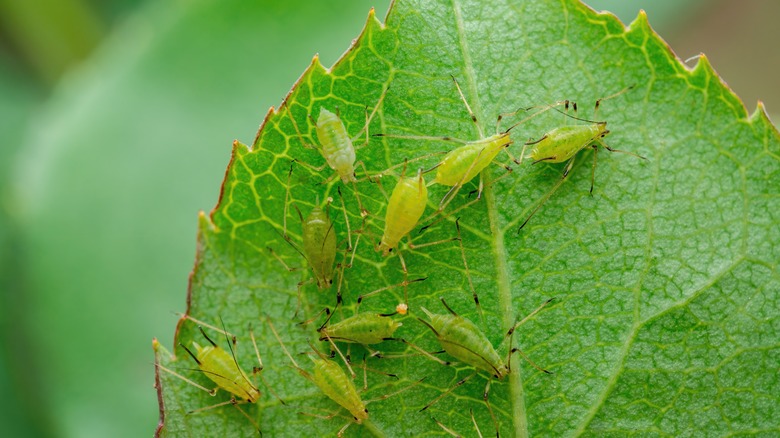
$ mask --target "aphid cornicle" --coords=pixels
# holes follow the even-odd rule
[[[504,341],[510,338],[510,347],[505,361],[501,357],[485,335],[478,327],[469,320],[457,314],[441,297],[440,300],[450,314],[434,314],[426,309],[422,308],[429,320],[417,319],[431,330],[444,350],[453,357],[462,362],[475,368],[475,372],[458,382],[451,388],[423,407],[421,411],[428,408],[481,371],[487,372],[491,377],[500,380],[511,373],[511,357],[513,353],[517,352],[535,368],[550,375],[550,372],[541,368],[533,362],[519,349],[511,346],[511,341],[514,332],[518,327],[548,304],[552,299],[548,300],[522,320],[515,323],[505,334]],[[497,436],[499,432],[499,426],[488,399],[491,379],[489,378],[483,394],[483,398],[494,422]]]
[[[606,127],[608,122],[587,120],[564,113],[567,117],[588,123],[582,124],[561,126],[548,132],[538,140],[525,143],[521,155],[520,162],[525,158],[533,159],[533,165],[541,162],[556,163],[567,162],[560,180],[542,199],[519,227],[518,232],[526,225],[531,218],[561,185],[567,177],[573,166],[577,153],[589,147],[593,148],[593,155],[594,159],[592,167],[590,193],[593,191],[598,148],[600,146],[611,152],[624,153],[645,160],[646,158],[631,152],[615,149],[606,144],[603,140],[610,132]],[[596,114],[602,101],[616,97],[631,90],[632,86],[610,96],[596,100],[594,115]],[[564,103],[568,109],[569,101],[564,101],[546,107],[542,112]],[[526,156],[525,152],[528,146],[533,146],[530,154]],[[573,105],[576,112],[576,103]]]
[[[364,174],[368,173],[362,160],[357,161],[356,147],[354,142],[365,133],[365,142],[360,147],[367,145],[369,141],[369,124],[378,110],[389,88],[384,89],[372,112],[368,115],[368,107],[366,107],[366,123],[356,136],[350,137],[345,126],[338,113],[334,113],[323,107],[320,108],[319,115],[314,125],[320,147],[311,146],[305,142],[297,123],[286,101],[287,112],[302,145],[307,148],[317,149],[327,162],[321,166],[315,166],[297,159],[296,162],[319,172],[327,166],[334,170],[334,175],[338,175],[344,184],[351,183],[362,216],[368,216],[368,211],[364,208],[357,189],[357,179],[355,175],[355,169],[359,166],[363,168]],[[326,182],[333,178],[329,177]]]

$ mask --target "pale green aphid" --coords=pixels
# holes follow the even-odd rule
[[[293,116],[286,102],[284,104],[288,109],[287,113],[304,147],[317,149],[327,162],[321,166],[316,166],[297,160],[295,161],[320,173],[327,165],[335,171],[334,175],[338,175],[344,184],[352,183],[354,191],[362,216],[366,216],[368,212],[364,209],[357,190],[355,170],[358,165],[363,167],[364,173],[368,174],[362,160],[357,162],[356,148],[354,142],[365,133],[365,143],[359,146],[366,146],[369,141],[369,125],[380,106],[389,88],[385,88],[370,115],[366,106],[366,122],[360,132],[354,137],[350,137],[343,122],[338,113],[334,113],[323,107],[320,110],[319,116],[314,124],[320,147],[312,146],[304,142],[303,137]]]
[[[561,126],[548,132],[538,140],[529,142],[524,145],[520,161],[527,157],[533,160],[533,164],[544,162],[554,163],[567,162],[560,180],[547,194],[520,226],[518,232],[526,225],[531,218],[561,185],[567,177],[573,166],[577,153],[589,147],[593,149],[593,161],[590,192],[592,194],[595,178],[595,171],[597,163],[597,154],[599,145],[611,152],[618,152],[628,154],[646,160],[646,158],[631,152],[614,149],[607,145],[603,140],[610,132],[606,127],[607,121],[595,121],[583,119],[566,114],[567,117],[588,123],[584,124]],[[602,101],[618,96],[632,89],[632,86],[610,96],[596,100],[594,115],[596,114]],[[529,155],[525,155],[527,146],[533,146]],[[544,111],[560,104],[558,103],[547,107]],[[568,109],[569,101],[563,102]],[[576,112],[576,103],[573,103],[574,108]]]
[[[397,312],[387,314],[367,313],[360,313],[344,319],[335,323],[329,324],[330,319],[334,313],[328,312],[328,317],[321,327],[317,331],[319,332],[321,341],[329,340],[366,345],[377,344],[392,338],[394,333],[402,324],[392,318]]]
[[[217,385],[214,389],[209,389],[185,377],[174,371],[157,364],[159,368],[207,392],[211,395],[216,395],[218,388],[231,394],[231,400],[189,412],[191,413],[199,412],[230,404],[234,406],[260,431],[259,424],[238,405],[245,403],[255,403],[259,400],[261,393],[245,372],[239,365],[235,355],[236,337],[229,334],[225,331],[197,320],[188,315],[183,315],[184,318],[194,321],[208,344],[203,346],[193,341],[194,352],[185,345],[179,344],[193,359],[202,373]],[[214,342],[204,331],[203,325],[224,334],[227,341],[229,352]],[[253,334],[250,328],[250,335],[258,360],[259,366],[253,368],[253,375],[259,374],[263,369],[262,360]]]
[[[428,321],[419,318],[417,319],[431,329],[443,349],[453,357],[462,362],[475,368],[475,372],[458,382],[451,388],[423,407],[421,411],[425,410],[458,387],[462,385],[480,371],[486,372],[493,378],[501,380],[511,372],[511,357],[513,353],[517,352],[533,366],[544,373],[551,374],[535,364],[519,349],[511,346],[511,339],[515,329],[538,312],[553,299],[547,301],[521,321],[516,322],[506,333],[504,340],[510,339],[510,346],[505,362],[485,335],[474,323],[454,312],[441,297],[440,299],[449,314],[434,314],[422,307],[422,311],[428,316]],[[496,427],[496,431],[498,436],[498,423],[488,400],[490,385],[489,378],[484,393],[484,400]]]
[[[301,229],[302,249],[293,243],[287,232],[287,207],[289,203],[289,196],[290,176],[294,167],[291,166],[288,176],[287,193],[284,213],[282,238],[300,254],[304,257],[313,275],[312,279],[298,282],[296,316],[300,308],[301,296],[301,288],[307,284],[315,282],[320,290],[325,290],[330,288],[333,282],[337,243],[335,229],[327,211],[318,205],[314,206],[305,219],[297,205],[293,204],[301,221]],[[301,269],[290,266],[269,247],[268,248],[272,255],[290,272]],[[341,298],[339,290],[338,298],[339,302]]]

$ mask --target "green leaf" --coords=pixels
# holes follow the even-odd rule
[[[350,134],[358,133],[365,121],[365,106],[373,108],[385,87],[390,87],[370,131],[403,135],[445,135],[474,140],[478,134],[449,77],[455,75],[484,132],[492,134],[498,113],[568,99],[579,102],[579,116],[609,121],[611,147],[647,156],[648,162],[623,154],[600,153],[593,196],[588,196],[592,152],[582,153],[565,183],[519,234],[518,226],[559,179],[562,165],[526,162],[492,185],[506,171],[495,165],[482,174],[486,185],[481,201],[459,212],[468,266],[485,313],[483,323],[474,305],[457,241],[414,250],[401,246],[411,278],[429,278],[407,288],[413,315],[422,307],[441,313],[440,295],[460,314],[480,325],[496,346],[509,326],[551,297],[558,299],[519,328],[513,341],[529,358],[555,374],[545,375],[516,356],[510,378],[490,384],[490,399],[503,435],[684,435],[704,431],[716,435],[777,432],[780,383],[776,370],[780,351],[778,298],[780,247],[778,186],[780,139],[760,106],[751,117],[702,56],[694,69],[684,67],[641,15],[627,29],[611,14],[597,14],[576,1],[442,2],[396,1],[383,26],[370,14],[364,33],[330,71],[315,60],[286,99],[308,144],[317,141],[306,115],[338,107]],[[270,317],[293,354],[310,351],[307,342],[316,342],[315,324],[302,328],[295,321],[296,284],[310,277],[309,271],[287,272],[266,250],[271,247],[293,266],[305,263],[281,238],[288,170],[293,159],[321,166],[319,152],[303,148],[285,108],[268,114],[252,148],[236,143],[217,208],[199,221],[199,247],[188,300],[190,315],[216,325],[221,317],[229,331],[238,335],[237,359],[245,370],[257,364],[249,336],[249,325],[257,337],[267,383],[288,403],[284,406],[265,388],[258,404],[244,407],[268,436],[334,435],[346,422],[346,413],[291,368],[263,318]],[[417,412],[473,370],[464,364],[448,367],[411,353],[401,358],[370,359],[368,366],[399,375],[399,380],[369,373],[365,401],[427,379],[406,393],[369,404],[370,425],[350,425],[347,434],[387,436],[445,434],[433,418],[460,434],[475,435],[470,410],[483,434],[492,435],[493,423],[482,397],[488,376],[473,378],[427,410]],[[337,188],[341,186],[351,227],[362,230],[353,265],[343,272],[344,317],[353,314],[358,296],[404,279],[397,256],[383,258],[371,248],[381,231],[386,202],[378,184],[357,183],[361,199],[371,214],[362,227],[352,187],[334,179],[322,185],[332,170],[317,171],[293,165],[290,196],[306,215],[318,198],[334,197],[330,212],[340,239],[347,235]],[[160,372],[162,436],[255,436],[251,423],[230,405],[187,415],[191,411],[230,399],[222,392],[215,398],[168,373]],[[374,138],[357,153],[370,171],[379,171],[404,160],[455,147],[445,142]],[[520,144],[565,123],[578,123],[551,111],[513,129],[515,156]],[[175,358],[158,345],[157,361],[207,386],[212,386],[179,346]],[[396,334],[431,351],[440,349],[429,329],[409,316]],[[363,301],[359,312],[390,312],[404,297],[399,287]],[[306,317],[335,302],[335,291],[320,292],[310,284],[303,287]],[[414,238],[415,244],[455,237],[454,215]],[[179,323],[177,343],[204,342],[192,321]],[[290,207],[286,221],[294,241],[300,237],[300,222]],[[603,103],[594,116],[592,102],[632,85],[634,90]],[[458,193],[449,210],[466,203],[477,179]],[[447,188],[432,186],[428,213],[433,211]],[[378,347],[387,354],[408,352],[404,344],[387,342]],[[352,346],[351,356],[357,365],[365,350]],[[388,175],[381,182],[388,193],[397,179]],[[342,415],[328,421],[301,413]]]

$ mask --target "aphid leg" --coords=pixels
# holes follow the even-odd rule
[[[293,125],[300,142],[303,147],[309,149],[317,149],[316,147],[310,144],[305,142],[303,136],[300,131],[296,121],[292,114],[291,110],[286,100],[283,104],[287,109],[287,113]],[[316,126],[316,122],[312,124]]]
[[[350,224],[342,192],[340,186],[337,186],[337,192],[339,196],[341,202],[343,214],[345,219],[346,228],[347,228],[348,249],[352,249],[354,247],[352,246],[351,229]],[[328,208],[329,206],[331,204],[328,204]]]
[[[553,187],[543,198],[525,220],[518,228],[518,234],[529,221],[537,212],[558,189],[565,181],[570,171],[573,166],[576,156],[575,154],[568,162],[561,177],[557,183]],[[538,162],[542,160],[538,160]]]
[[[405,289],[407,285],[417,282],[425,281],[428,278],[426,277],[410,280],[404,280],[403,282],[383,287],[370,292],[359,296],[357,301],[356,312],[357,313],[360,305],[364,299],[378,294],[384,291],[395,288],[403,285]]]
[[[496,434],[496,438],[500,437],[499,429],[499,425],[489,401],[489,394],[492,378],[488,378],[487,383],[485,389],[483,393],[483,399],[487,407],[495,426]]]
[[[434,404],[436,403],[444,397],[451,393],[456,389],[464,384],[476,375],[478,374],[475,372],[459,381],[453,386],[438,396],[421,409],[419,412],[425,411]]]
[[[356,141],[365,131],[366,139],[364,144],[355,147],[362,147],[368,145],[370,136],[369,133],[369,126],[371,121],[381,106],[384,99],[390,87],[388,85],[383,91],[374,108],[369,116],[368,111],[368,107],[365,108],[366,120],[364,125],[362,129],[351,140],[352,142]]]
[[[321,172],[328,166],[327,162],[320,166],[316,166],[301,160],[295,159],[292,161],[297,164],[301,165],[310,169],[317,173]],[[326,184],[338,175],[334,173],[324,181],[320,184]]]
[[[249,330],[250,338],[252,342],[258,361],[260,367],[253,367],[252,375],[259,375],[265,387],[279,400],[281,404],[286,405],[286,403],[276,392],[268,383],[262,373],[264,368],[254,334],[250,323]]]
[[[188,414],[193,414],[201,412],[212,409],[218,407],[224,406],[229,404],[233,406],[246,418],[251,422],[254,427],[262,437],[262,432],[257,422],[245,411],[238,405],[242,404],[246,404],[246,401],[239,401],[234,398],[236,397],[231,397],[231,399],[225,402],[210,406],[190,411],[188,411]]]
[[[483,327],[485,327],[485,321],[483,312],[471,277],[470,272],[465,253],[459,222],[460,218],[457,218],[455,222],[458,238],[459,245],[465,270],[469,285],[475,305],[480,315]]]
[[[462,436],[446,426],[434,417],[430,417],[432,418],[434,422],[436,422],[439,427],[452,436],[459,437],[457,438],[462,438]]]
[[[360,210],[360,214],[363,218],[367,217],[370,213],[364,208],[361,200],[360,197],[357,186],[357,182],[353,179],[352,181],[353,191]]]
[[[472,421],[473,425],[474,423],[475,430],[477,433],[478,438],[483,438],[483,437],[480,430],[475,418],[473,411],[473,409],[470,409],[470,413]]]

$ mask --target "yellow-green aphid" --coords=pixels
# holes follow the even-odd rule
[[[191,411],[193,413],[211,409],[229,404],[235,406],[245,418],[246,417],[259,432],[261,430],[255,420],[238,406],[243,403],[256,403],[262,394],[239,365],[235,355],[236,337],[228,334],[227,332],[197,320],[188,315],[182,317],[196,322],[202,335],[208,343],[205,347],[193,341],[194,352],[185,345],[179,344],[193,359],[202,373],[218,386],[210,390],[174,371],[156,364],[157,367],[212,395],[216,394],[217,390],[221,389],[231,394],[231,400]],[[203,331],[203,326],[222,332],[228,342],[229,352],[218,345]],[[250,327],[250,334],[257,357],[259,366],[252,369],[254,374],[258,374],[263,370],[263,366],[253,333]]]
[[[475,372],[458,382],[451,388],[426,405],[421,410],[425,410],[458,387],[462,385],[480,371],[485,371],[493,378],[501,380],[511,372],[511,355],[516,352],[520,353],[532,366],[545,373],[551,373],[535,364],[519,349],[511,347],[511,339],[516,328],[538,312],[553,299],[547,301],[521,321],[516,322],[507,332],[504,339],[510,339],[510,348],[504,361],[482,331],[469,320],[460,316],[451,309],[443,299],[439,298],[449,314],[434,314],[422,307],[422,311],[428,316],[428,321],[417,318],[433,332],[443,349],[449,354],[460,361],[475,368]],[[494,422],[497,437],[499,433],[499,426],[489,401],[489,392],[491,379],[489,378],[482,396]]]
[[[547,194],[520,226],[518,232],[523,228],[537,211],[561,185],[568,175],[573,166],[577,153],[589,147],[593,149],[593,161],[590,192],[592,194],[595,178],[595,171],[597,163],[597,154],[599,145],[611,152],[625,153],[646,160],[646,158],[631,152],[613,149],[602,140],[611,132],[607,128],[607,122],[588,120],[565,114],[567,117],[588,123],[582,124],[561,126],[548,132],[538,140],[529,142],[524,145],[520,161],[527,157],[533,160],[533,164],[541,162],[558,163],[567,162],[560,180]],[[594,113],[598,110],[601,101],[615,97],[633,89],[629,87],[613,95],[597,100]],[[529,155],[525,155],[527,146],[533,146]],[[567,108],[569,102],[565,101]],[[574,108],[576,112],[576,102]]]
[[[360,132],[354,137],[350,137],[343,122],[338,113],[334,113],[323,107],[320,108],[320,113],[315,123],[315,129],[320,145],[319,149],[304,142],[296,121],[288,106],[288,114],[304,147],[317,149],[326,161],[324,165],[317,167],[301,161],[295,160],[300,164],[304,165],[318,172],[323,170],[326,165],[335,171],[344,184],[352,183],[354,191],[362,216],[366,216],[368,212],[364,209],[357,190],[355,170],[358,165],[364,168],[364,174],[368,174],[362,161],[357,161],[355,141],[365,133],[365,143],[359,146],[367,146],[369,139],[369,125],[380,106],[388,89],[386,87],[370,115],[366,106],[366,122]]]
[[[422,169],[419,169],[416,177],[409,177],[401,176],[389,199],[386,212],[384,232],[377,250],[382,252],[385,257],[398,245],[399,241],[415,227],[426,207],[428,193],[424,178]]]
[[[202,346],[195,342],[191,345],[195,348],[195,353],[182,344],[182,346],[196,362],[201,371],[220,388],[248,402],[253,403],[259,399],[260,395],[258,388],[253,385],[246,374],[240,367],[235,359],[233,350],[229,353],[210,339],[200,326],[199,330],[210,345]]]

